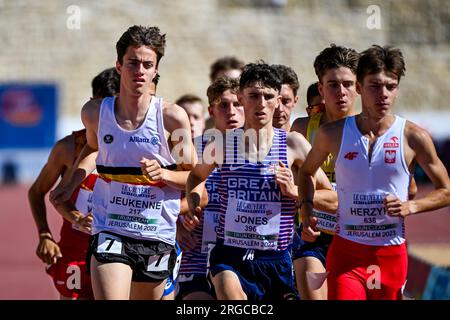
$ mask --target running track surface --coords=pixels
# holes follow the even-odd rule
[[[0,232],[1,236],[0,247],[0,299],[4,300],[27,299],[58,299],[59,295],[54,288],[50,278],[45,272],[45,265],[36,257],[35,252],[38,241],[37,233],[29,207],[27,197],[28,186],[19,185],[10,187],[0,186]],[[423,214],[406,218],[406,225],[407,237],[410,244],[426,244],[431,246],[435,244],[450,244],[450,208],[448,207],[435,212]],[[48,220],[55,239],[59,239],[59,231],[62,219],[50,204],[48,207]],[[430,186],[419,186],[419,197],[422,192],[431,190]]]

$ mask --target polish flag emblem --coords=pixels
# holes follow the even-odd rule
[[[385,150],[385,163],[395,163],[396,161],[396,150]]]

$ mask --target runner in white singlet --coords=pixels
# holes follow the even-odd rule
[[[339,203],[337,214],[337,229],[327,256],[328,286],[328,299],[402,299],[402,288],[406,280],[407,268],[407,255],[405,241],[404,218],[411,215],[444,207],[450,205],[450,182],[447,171],[438,157],[433,143],[428,133],[416,125],[393,114],[393,106],[399,91],[399,82],[405,71],[405,65],[401,50],[390,47],[381,47],[375,45],[362,53],[358,64],[357,75],[357,89],[361,96],[363,109],[361,114],[328,124],[320,128],[316,136],[313,147],[302,168],[301,191],[304,199],[311,199],[314,192],[309,186],[313,181],[310,176],[323,162],[330,152],[336,160],[335,170]],[[408,191],[414,167],[416,163],[422,167],[434,185],[435,190],[418,199],[408,200]],[[311,206],[305,205],[302,210],[305,232],[312,236],[317,233],[309,224],[311,213]]]

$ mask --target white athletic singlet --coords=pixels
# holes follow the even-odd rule
[[[361,134],[356,124],[355,116],[346,118],[342,136],[341,147],[335,165],[337,188],[339,203],[337,217],[338,222],[336,234],[344,238],[359,243],[369,245],[399,245],[405,241],[404,218],[387,216],[383,200],[389,194],[393,194],[405,202],[408,197],[408,189],[411,178],[404,156],[404,128],[406,120],[397,116],[391,127],[373,143],[372,160],[369,162],[368,152],[369,140]]]
[[[93,207],[94,213],[93,230],[94,234],[104,231],[108,231],[138,239],[157,240],[175,245],[176,220],[180,209],[180,191],[161,182],[155,182],[146,175],[142,175],[139,161],[144,157],[151,160],[155,158],[162,167],[171,168],[176,167],[175,162],[170,153],[169,147],[165,138],[162,111],[162,98],[156,97],[152,98],[144,121],[140,127],[134,130],[125,130],[118,125],[114,112],[115,97],[109,97],[102,100],[97,138],[99,149],[96,161],[98,173],[100,177],[95,185],[93,197]]]

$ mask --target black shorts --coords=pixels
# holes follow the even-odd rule
[[[87,269],[90,273],[90,262],[92,254],[99,263],[122,263],[130,266],[133,271],[132,281],[141,282],[159,282],[169,277],[172,272],[175,265],[177,256],[175,246],[159,241],[136,239],[121,235],[109,232],[101,232],[91,237],[86,259]]]

